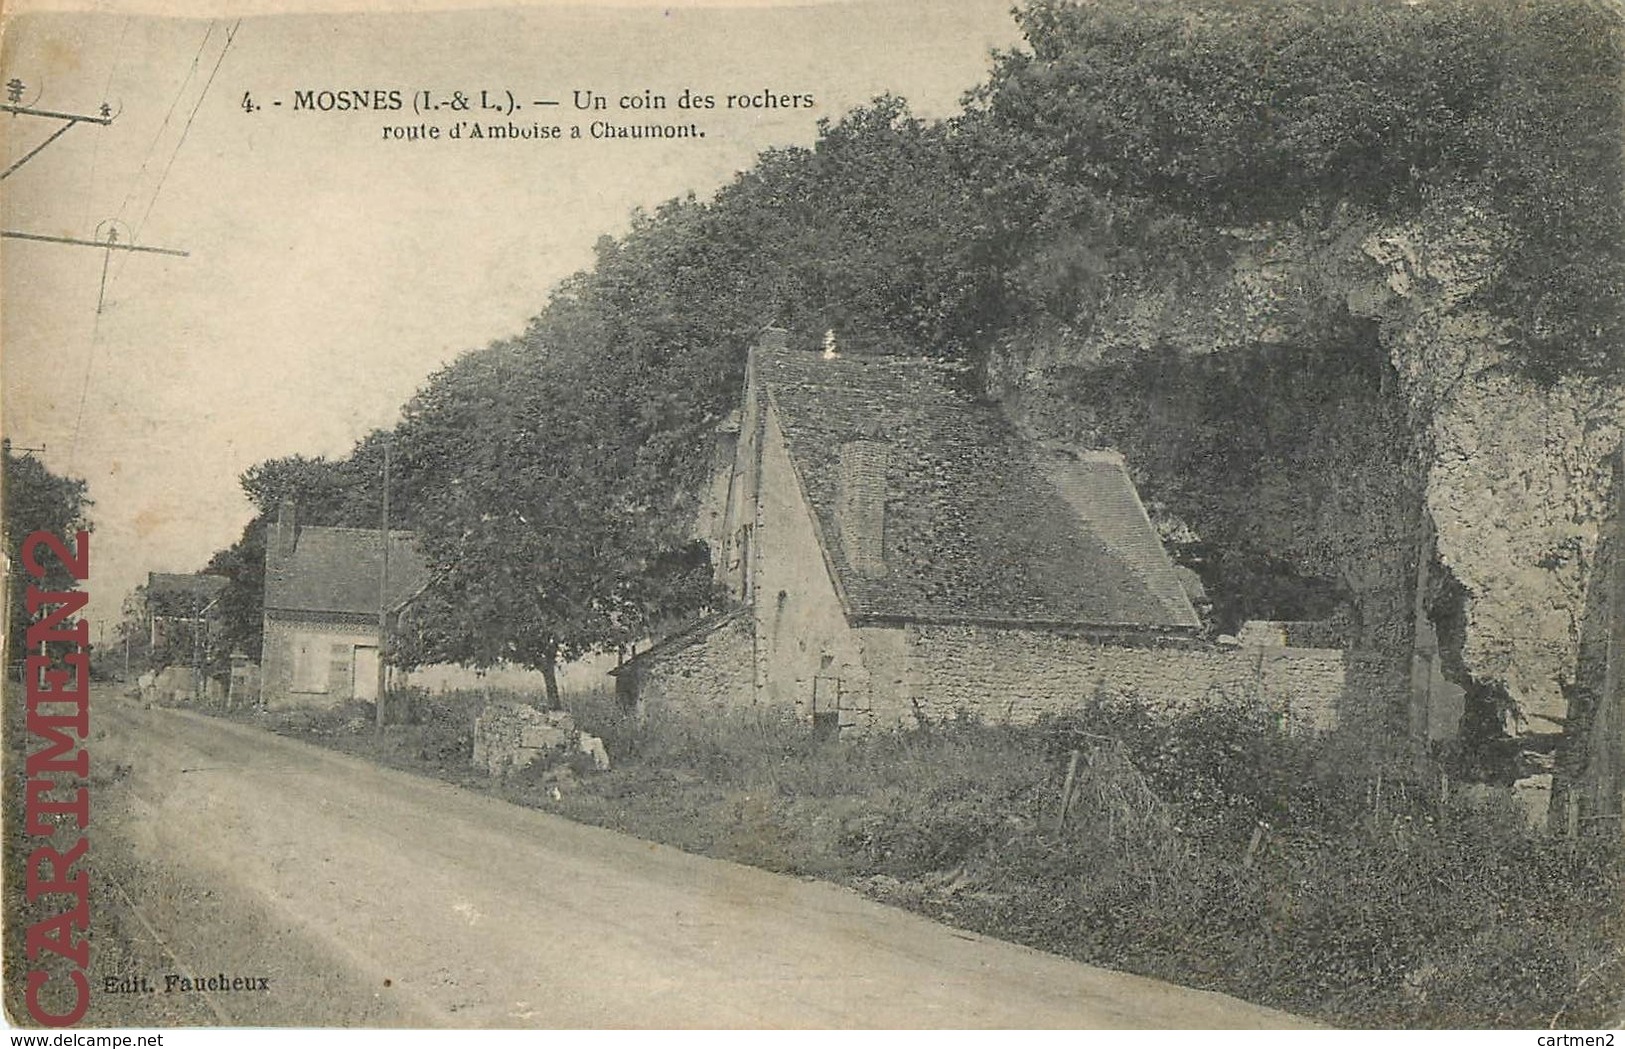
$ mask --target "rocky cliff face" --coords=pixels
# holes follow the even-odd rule
[[[1219,531],[1269,549],[1289,570],[1328,580],[1355,608],[1355,643],[1400,655],[1410,636],[1420,561],[1453,576],[1459,624],[1448,663],[1477,685],[1506,690],[1524,726],[1547,731],[1567,712],[1563,689],[1574,681],[1587,608],[1597,608],[1599,542],[1610,513],[1613,459],[1625,437],[1625,387],[1591,378],[1539,384],[1507,365],[1505,329],[1477,300],[1504,253],[1504,234],[1486,212],[1457,200],[1400,226],[1344,209],[1322,222],[1225,231],[1221,256],[1189,276],[1122,281],[1087,331],[1065,332],[996,359],[989,369],[994,387],[1040,432],[1123,445],[1146,493],[1206,538]],[[1223,375],[1234,404],[1229,420],[1209,402],[1199,433],[1184,432],[1163,378],[1193,370],[1202,391]],[[1263,427],[1254,462],[1209,463],[1208,482],[1231,475],[1239,489],[1228,503],[1191,492],[1203,445],[1242,449],[1234,435]],[[1122,361],[1165,360],[1124,385]],[[1186,441],[1176,463],[1154,451],[1177,433]],[[1137,393],[1165,408],[1137,414],[1121,410]],[[1270,430],[1274,418],[1308,399],[1294,426]],[[1276,362],[1263,370],[1247,364],[1267,356]]]

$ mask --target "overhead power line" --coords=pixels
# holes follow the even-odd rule
[[[141,163],[126,195],[115,215],[115,219],[122,219],[125,211],[133,198],[155,150],[170,122],[187,88],[195,75],[203,53],[215,24],[212,20],[207,27],[196,54],[165,115],[148,146]]]
[[[189,114],[140,221],[135,225],[133,239],[137,239],[151,213],[166,180],[213,83],[226,55],[229,51],[241,22],[240,18],[227,32],[225,44],[217,58],[201,91]]]

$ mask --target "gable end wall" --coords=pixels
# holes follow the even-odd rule
[[[765,412],[761,441],[757,539],[752,554],[754,578],[752,609],[756,628],[756,658],[761,702],[792,707],[802,717],[812,716],[815,696],[828,708],[828,697],[838,693],[849,697],[841,705],[850,709],[867,704],[869,677],[856,635],[848,622],[831,576],[811,506],[805,497],[774,410],[769,405]]]

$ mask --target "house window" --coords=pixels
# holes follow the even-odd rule
[[[314,638],[298,637],[294,641],[292,692],[326,693],[328,689],[328,675],[330,659],[328,647]]]

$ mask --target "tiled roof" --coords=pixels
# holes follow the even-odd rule
[[[377,530],[315,526],[299,527],[292,556],[280,561],[269,554],[265,585],[266,610],[312,613],[378,613],[382,542]],[[397,531],[390,533],[387,603],[392,607],[414,596],[429,579],[429,570],[410,533]]]
[[[962,374],[936,362],[904,358],[844,356],[831,359],[806,351],[759,347],[753,365],[786,436],[790,454],[813,509],[850,616],[945,619],[1160,628],[1194,628],[1199,622],[1121,464],[1115,454],[1075,456],[1046,450],[1019,435],[995,406],[975,401]],[[878,565],[864,551],[845,550],[840,507],[854,506],[851,476],[843,482],[842,445],[862,441],[846,459],[882,463],[885,473],[882,554]]]
[[[608,671],[609,676],[618,677],[628,670],[704,640],[714,632],[742,618],[746,610],[742,606],[710,614],[690,623],[681,629],[665,637]]]

